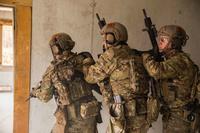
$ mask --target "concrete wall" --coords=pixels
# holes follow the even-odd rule
[[[178,24],[185,28],[190,38],[186,47],[185,46],[185,51],[190,53],[193,60],[200,66],[199,52],[200,42],[199,27],[200,17],[198,13],[200,12],[200,0],[178,0],[176,1],[172,0],[164,1],[156,0],[152,1],[148,0],[98,0],[58,0],[60,1],[52,0],[33,0],[33,22],[32,47],[31,80],[31,87],[35,86],[37,82],[41,79],[41,77],[52,58],[51,52],[48,46],[48,42],[52,34],[59,32],[65,32],[70,34],[76,43],[74,51],[80,52],[81,51],[90,51],[96,59],[98,53],[102,52],[100,43],[101,39],[99,34],[99,30],[95,16],[96,11],[97,12],[106,19],[107,22],[118,21],[124,24],[128,28],[129,38],[128,44],[133,48],[144,50],[151,48],[149,39],[147,33],[143,33],[142,30],[144,26],[142,10],[144,7],[147,11],[149,16],[151,16],[153,21],[157,27],[167,24]],[[41,103],[38,100],[32,99],[30,109],[30,133],[49,133],[55,120],[52,114],[56,108],[53,100],[47,104]],[[161,133],[161,119],[150,129],[149,133]],[[99,132],[104,133],[107,122],[104,120],[104,123],[100,125]],[[106,108],[102,112],[104,119],[107,119]]]

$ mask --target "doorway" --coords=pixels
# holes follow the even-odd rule
[[[14,16],[14,12],[13,8],[10,7],[0,6],[0,115],[1,113],[0,117],[0,133],[13,133],[13,113],[14,107],[13,109],[14,101],[14,52]]]
[[[31,14],[32,0],[0,0],[0,6],[9,7],[13,7],[14,11],[14,17],[15,19],[13,23],[15,24],[14,27],[14,77],[13,75],[14,83],[14,89],[13,93],[14,97],[13,120],[13,133],[28,133],[29,127],[29,102],[25,102],[25,101],[29,95],[30,79],[30,62],[31,40]]]

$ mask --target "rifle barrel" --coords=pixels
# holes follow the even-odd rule
[[[146,19],[147,17],[146,10],[144,9],[143,8],[143,13],[145,17]]]
[[[96,15],[96,16],[99,21],[100,21],[100,18],[97,12]]]
[[[26,102],[30,100],[31,99],[30,95],[25,101]]]

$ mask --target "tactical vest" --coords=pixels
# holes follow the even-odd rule
[[[193,86],[192,87],[191,98],[195,99],[195,98],[199,100],[200,102],[200,72],[198,67],[196,64],[196,73],[194,79]]]
[[[147,112],[147,97],[149,90],[149,78],[148,74],[143,65],[142,58],[140,55],[133,54],[131,49],[127,47],[119,49],[118,49],[114,52],[116,56],[117,57],[113,57],[117,60],[116,65],[117,63],[116,68],[112,73],[110,77],[110,82],[114,96],[116,95],[120,95],[125,102],[125,114],[128,118],[130,115],[130,117],[141,114],[146,114]]]
[[[149,90],[149,80],[150,78],[148,74],[143,65],[143,62],[141,56],[137,55],[132,55],[129,61],[130,69],[130,86],[134,91],[135,89],[135,94],[138,95],[144,95],[148,94]]]
[[[54,65],[54,72],[52,75],[52,83],[55,88],[55,90],[54,95],[59,109],[61,106],[66,112],[65,117],[67,117],[67,120],[80,120],[98,116],[100,112],[100,104],[93,95],[92,92],[92,85],[88,83],[84,80],[84,76],[82,72],[77,68],[78,67],[76,66],[81,64],[76,64],[77,62],[77,55],[73,56],[67,60],[66,59]],[[55,116],[60,113],[58,109],[55,114]],[[59,119],[59,117],[56,118]]]
[[[140,97],[147,97],[147,95],[149,91],[149,78],[148,74],[143,65],[142,58],[140,55],[137,55],[133,53],[132,52],[129,48],[127,51],[127,53],[126,54],[120,51],[116,51],[116,53],[118,60],[116,69],[115,69],[111,75],[110,80],[114,95],[115,95],[115,92],[121,95],[122,94],[123,95],[124,93],[124,97],[127,97],[127,101],[130,97],[130,99]]]
[[[75,57],[73,57],[69,60],[65,60],[54,66],[54,73],[52,76],[52,80],[53,84],[56,89],[57,96],[57,100],[58,104],[63,105],[68,105],[76,101],[80,100],[85,101],[94,99],[93,95],[92,97],[91,84],[88,84],[84,79],[84,77],[82,73],[76,70],[76,65]]]
[[[194,83],[196,72],[197,74],[196,68],[193,62],[184,54],[184,56],[182,53],[183,60],[188,63],[184,65],[186,66],[181,66],[186,68],[186,70],[180,70],[177,68],[175,68],[177,72],[176,76],[172,79],[161,79],[159,82],[159,83],[161,87],[161,96],[162,96],[165,103],[166,104],[168,104],[170,108],[178,108],[183,106],[192,100],[193,83]]]

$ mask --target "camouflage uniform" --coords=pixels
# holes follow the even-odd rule
[[[168,25],[161,28],[159,32],[159,36],[166,36],[170,37],[170,41],[172,45],[171,49],[165,52],[164,51],[163,61],[159,62],[155,61],[154,57],[150,54],[143,54],[143,61],[146,68],[149,74],[157,80],[160,87],[160,94],[162,101],[161,113],[163,114],[163,133],[193,133],[194,131],[191,125],[194,124],[187,119],[190,110],[186,110],[185,107],[189,102],[193,100],[192,91],[193,84],[194,82],[194,78],[197,72],[197,68],[196,66],[186,53],[181,50],[182,46],[186,44],[187,36],[185,32],[181,27],[173,25]]]
[[[109,23],[102,29],[103,35],[107,33],[113,33],[116,42],[111,39],[114,37],[106,37],[106,43],[111,46],[107,47],[105,52],[101,55],[96,63],[88,68],[88,69],[85,73],[85,79],[90,83],[98,83],[100,86],[104,100],[110,107],[110,124],[107,130],[107,133],[146,133],[148,129],[149,125],[146,119],[146,108],[148,89],[148,76],[143,66],[141,56],[136,55],[132,54],[132,50],[130,49],[126,43],[127,39],[127,33],[126,28],[122,25],[118,23]],[[117,34],[113,29],[119,31]],[[126,37],[123,37],[125,33]],[[104,84],[106,84],[104,88]],[[121,35],[114,35],[119,34]]]
[[[97,131],[96,124],[97,126],[96,117],[99,112],[99,104],[95,98],[92,93],[92,89],[93,85],[89,84],[90,83],[85,82],[84,77],[82,71],[83,60],[86,58],[90,58],[90,61],[94,61],[93,60],[90,54],[85,52],[78,54],[70,52],[74,44],[70,48],[64,47],[60,44],[66,45],[70,45],[72,41],[68,35],[64,33],[58,33],[53,36],[50,42],[51,47],[57,45],[58,49],[57,53],[61,56],[55,56],[55,60],[51,62],[50,66],[48,67],[39,84],[35,89],[34,87],[31,94],[43,102],[48,102],[54,95],[57,105],[57,109],[54,115],[55,115],[56,119],[56,123],[54,127],[51,132],[54,133],[96,133]],[[54,55],[54,50],[52,47],[52,51]],[[62,52],[58,51],[64,49]]]

